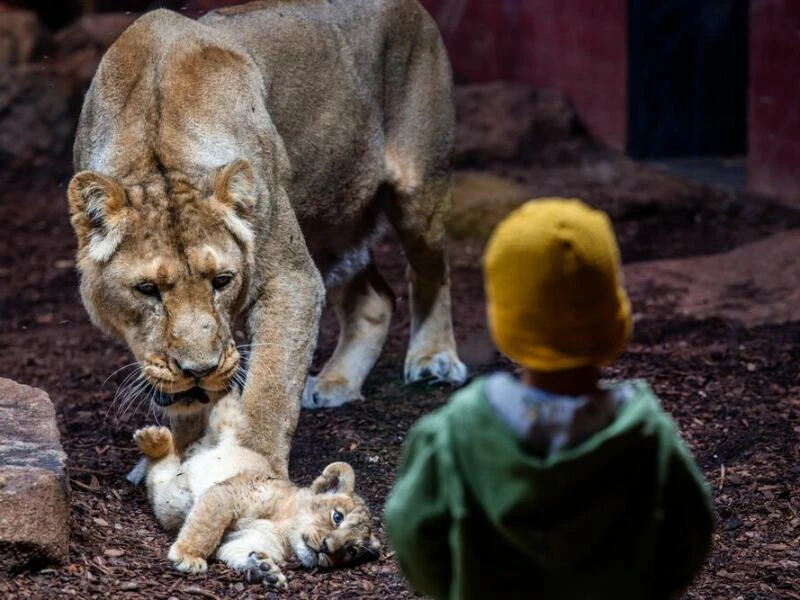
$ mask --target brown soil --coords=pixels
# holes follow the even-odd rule
[[[72,477],[70,565],[0,580],[0,597],[17,598],[244,598],[264,595],[264,588],[248,584],[216,563],[203,577],[189,578],[171,570],[165,556],[170,540],[151,517],[143,489],[132,487],[123,476],[138,457],[130,438],[134,429],[155,419],[147,406],[120,407],[111,401],[122,376],[113,372],[133,360],[124,346],[108,339],[91,326],[80,303],[73,260],[74,245],[65,207],[63,170],[4,176],[0,206],[0,375],[46,389],[56,405]],[[632,347],[609,372],[611,376],[648,378],[682,429],[713,489],[720,523],[712,557],[688,594],[687,598],[800,599],[800,379],[800,322],[746,328],[737,322],[717,319],[694,321],[678,316],[664,302],[650,302],[664,290],[632,289],[630,293],[640,315]],[[799,213],[759,198],[722,193],[646,170],[625,160],[589,149],[559,165],[490,164],[493,172],[511,176],[536,194],[580,195],[612,212],[626,261],[684,257],[725,251],[779,230],[800,227]],[[378,245],[379,265],[400,298],[390,340],[365,389],[367,400],[341,409],[302,413],[293,449],[291,471],[299,483],[307,483],[331,460],[348,460],[357,472],[357,486],[378,516],[394,478],[404,435],[415,419],[443,403],[450,391],[402,385],[401,366],[408,322],[402,257],[393,238]],[[474,374],[511,366],[493,352],[485,334],[477,240],[452,247],[454,318],[461,349]],[[389,553],[379,560],[332,572],[288,568],[290,598],[413,598]],[[335,341],[335,323],[326,313],[319,355],[326,356]]]

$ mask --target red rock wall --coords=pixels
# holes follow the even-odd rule
[[[597,139],[615,149],[624,150],[626,140],[627,64],[627,0],[500,0],[491,2],[484,0],[420,0],[437,21],[443,34],[456,74],[472,82],[481,82],[501,79],[525,82],[539,86],[556,88],[568,93],[580,117]]]
[[[748,186],[755,191],[792,199],[800,203],[800,3],[796,0],[750,0],[750,80],[748,118]]]

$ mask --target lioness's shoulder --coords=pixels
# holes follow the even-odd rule
[[[144,14],[131,24],[110,47],[103,58],[98,72],[101,80],[106,75],[113,74],[114,79],[125,79],[138,82],[138,75],[153,70],[161,61],[155,58],[182,48],[193,47],[192,40],[209,40],[217,37],[212,29],[201,23],[170,10],[158,9]],[[112,73],[106,73],[105,68],[113,64]]]
[[[313,15],[316,21],[319,17],[324,21],[348,21],[350,17],[357,16],[361,24],[366,18],[369,22],[402,21],[428,16],[418,0],[354,0],[335,2],[327,0],[257,0],[249,3],[219,8],[209,12],[200,19],[201,22],[211,23],[228,18],[250,20],[273,14]]]
[[[198,22],[172,10],[164,9],[156,9],[145,13],[133,22],[123,33],[118,40],[131,41],[137,38],[141,40],[148,39],[153,35],[158,34],[161,39],[169,39],[205,28]]]

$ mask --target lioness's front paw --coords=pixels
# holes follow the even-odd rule
[[[359,390],[353,391],[345,378],[340,377],[325,379],[315,376],[308,376],[302,398],[302,407],[308,409],[331,408],[340,406],[348,402],[362,400],[363,398]]]
[[[418,381],[429,381],[433,384],[462,384],[467,378],[467,368],[459,359],[454,351],[444,351],[433,354],[410,354],[406,357],[405,366],[405,380],[407,384]]]
[[[202,557],[196,555],[183,549],[177,541],[170,548],[168,555],[169,560],[172,562],[174,567],[179,571],[191,574],[200,574],[207,571],[207,561]]]
[[[133,437],[140,451],[148,458],[152,460],[158,460],[171,452],[172,448],[172,433],[167,427],[149,426],[144,428],[139,429],[134,433]]]
[[[256,552],[251,552],[248,557],[246,566],[243,570],[245,577],[248,582],[261,582],[277,589],[285,589],[287,586],[287,579],[275,562],[270,557],[265,554]]]

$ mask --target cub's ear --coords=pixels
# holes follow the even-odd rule
[[[227,208],[225,219],[225,223],[231,233],[244,244],[251,244],[254,238],[252,220],[256,202],[255,173],[249,161],[242,159],[238,159],[220,168],[216,174],[214,184],[214,197]]]
[[[354,491],[355,474],[352,468],[349,464],[342,462],[336,462],[330,464],[324,469],[322,474],[314,481],[311,487],[313,493],[343,494],[352,495]]]
[[[124,189],[112,179],[90,171],[84,171],[76,174],[70,182],[68,189],[68,201],[71,220],[78,242],[79,253],[86,252],[91,259],[101,263],[107,262],[117,249],[123,238],[124,234],[126,211],[126,201]]]

